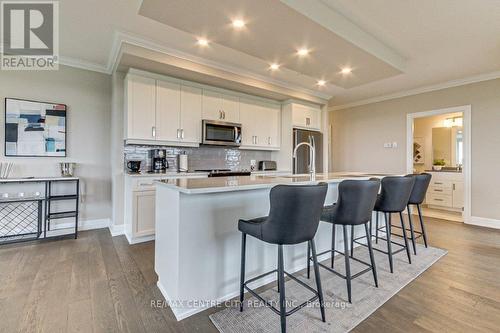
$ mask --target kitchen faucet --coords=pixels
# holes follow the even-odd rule
[[[314,141],[312,144],[307,142],[300,142],[295,148],[293,152],[293,158],[297,158],[297,151],[300,146],[305,145],[309,147],[309,160],[310,158],[309,171],[311,181],[315,181],[316,179],[316,175],[315,156],[315,152]]]

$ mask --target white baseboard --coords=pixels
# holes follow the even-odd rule
[[[110,219],[106,218],[104,219],[81,220],[79,220],[78,225],[78,230],[80,231],[98,229],[103,228],[107,228],[110,224]],[[67,223],[51,223],[51,230],[69,229],[73,229],[75,225],[74,222],[69,222]]]
[[[473,216],[465,223],[469,224],[484,227],[492,228],[496,229],[500,229],[500,220]]]
[[[124,235],[125,235],[127,240],[130,245],[155,240],[155,234],[146,236],[133,237],[127,233],[125,231]]]
[[[109,227],[110,232],[112,237],[113,237],[117,236],[122,235],[125,233],[124,230],[124,224],[118,225],[116,225],[110,224]]]

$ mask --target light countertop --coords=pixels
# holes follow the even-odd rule
[[[309,175],[280,176],[280,175],[272,176],[250,175],[252,176],[221,177],[190,179],[184,178],[166,181],[162,180],[157,182],[158,186],[165,186],[186,194],[201,194],[251,190],[269,188],[281,184],[292,184],[296,185],[315,184],[319,182],[337,183],[347,179],[368,179],[372,177],[379,177],[387,176],[387,174],[344,173],[329,173],[327,174],[316,174],[316,181],[311,181]]]

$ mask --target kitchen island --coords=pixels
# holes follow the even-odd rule
[[[328,182],[328,190],[325,203],[330,204],[336,201],[338,184],[344,179],[365,179],[384,176],[353,173],[317,174],[315,181],[311,181],[308,175],[288,176],[253,176],[170,180],[156,182],[156,221],[155,270],[158,275],[157,285],[170,306],[176,318],[180,320],[217,304],[235,297],[239,294],[241,235],[237,228],[238,220],[266,216],[269,210],[269,192],[272,187],[279,184],[301,185]],[[277,247],[249,237],[247,241],[246,278],[248,279],[276,268],[277,258]],[[285,268],[290,274],[306,267],[307,243],[285,247]],[[315,239],[318,253],[331,247],[331,224],[321,222]],[[277,276],[271,275],[253,284],[253,288],[273,281]],[[337,249],[343,242],[337,236]],[[329,253],[319,259],[328,259]]]

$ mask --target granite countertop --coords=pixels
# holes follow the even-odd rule
[[[444,169],[440,170],[425,170],[425,172],[429,172],[444,173],[462,173],[462,170],[450,169]]]
[[[315,184],[319,182],[338,183],[347,179],[368,179],[372,177],[382,178],[388,174],[345,173],[329,173],[327,174],[316,174],[316,181],[311,181],[309,175],[304,175],[282,176],[278,175],[274,176],[262,176],[258,175],[229,177],[221,177],[190,179],[184,178],[166,181],[162,180],[155,182],[160,186],[165,186],[186,194],[202,194],[261,189],[269,188],[281,184],[293,184],[298,185]]]

